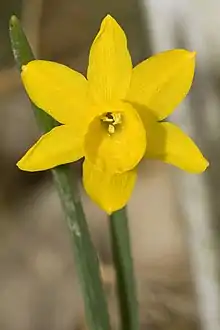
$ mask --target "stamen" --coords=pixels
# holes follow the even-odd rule
[[[115,133],[116,125],[121,124],[122,120],[121,114],[119,113],[114,113],[108,112],[103,116],[102,115],[101,120],[103,123],[107,123],[108,125],[107,129],[109,134],[111,134]]]
[[[105,113],[107,114],[102,117],[101,118],[102,121],[104,122],[108,122],[113,123],[114,121],[113,115],[110,113]]]
[[[109,134],[113,134],[115,131],[115,126],[113,124],[109,124],[108,129]]]
[[[112,115],[114,122],[113,120],[113,125],[116,125],[121,123],[122,122],[121,118],[121,114],[119,113],[113,113]]]

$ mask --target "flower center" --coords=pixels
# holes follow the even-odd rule
[[[116,126],[122,123],[122,117],[121,113],[116,113],[108,112],[101,117],[101,122],[105,125],[107,125],[107,130],[109,134],[110,135],[114,134],[116,129]]]

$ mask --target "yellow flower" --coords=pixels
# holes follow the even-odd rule
[[[53,62],[38,60],[32,61],[22,68],[22,80],[28,94],[32,101],[62,124],[41,137],[38,141],[17,164],[20,169],[28,171],[37,171],[49,169],[61,164],[73,162],[85,157],[83,165],[83,184],[88,194],[101,208],[110,213],[123,207],[127,202],[131,194],[136,180],[138,164],[144,157],[161,160],[193,173],[203,172],[209,164],[191,139],[172,123],[162,121],[171,113],[187,94],[191,86],[194,74],[195,60],[195,53],[179,49],[166,51],[149,58],[133,68],[131,58],[128,50],[126,37],[123,30],[111,16],[107,15],[102,22],[101,27],[90,49],[87,79],[81,74],[63,65]]]

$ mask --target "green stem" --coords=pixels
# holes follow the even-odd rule
[[[53,170],[53,173],[65,214],[70,232],[73,239],[74,252],[76,264],[78,267],[78,273],[81,280],[81,284],[84,295],[84,299],[89,327],[94,330],[101,329],[110,329],[107,307],[100,278],[98,258],[93,245],[91,239],[79,195],[74,174],[67,165],[61,166]]]
[[[94,246],[92,242],[80,199],[76,180],[73,176],[73,173],[68,165],[63,165],[52,170],[53,175],[63,207],[66,216],[67,224],[71,234],[76,266],[82,289],[88,326],[90,330],[110,330],[110,324],[106,301],[101,279],[98,258]],[[30,61],[34,59],[34,56],[18,19],[14,15],[10,21],[10,35],[13,53],[19,69]],[[51,130],[57,123],[47,114],[32,104],[40,129],[44,132]]]
[[[109,219],[110,230],[112,250],[116,273],[117,281],[117,285],[121,318],[122,330],[139,330],[140,328],[139,324],[138,305],[136,293],[136,288],[134,274],[133,263],[131,251],[128,223],[126,212],[125,208],[112,214]]]

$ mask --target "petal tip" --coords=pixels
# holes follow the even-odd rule
[[[27,69],[27,65],[22,65],[21,70],[23,74]]]
[[[16,164],[17,167],[21,170],[25,171],[25,169],[26,171],[25,166],[23,166],[23,162],[21,158]]]
[[[106,212],[108,216],[111,216],[114,211],[110,208],[103,206],[100,205],[101,208]]]
[[[109,14],[107,14],[104,19],[108,20],[112,20],[114,18]]]
[[[19,160],[16,164],[16,165],[20,170],[20,163],[19,165],[20,161]]]
[[[30,61],[26,64],[22,65],[21,69],[22,73],[27,71],[30,67],[33,68],[33,66],[37,63],[45,62],[46,61],[38,60],[32,60]]]
[[[190,58],[194,59],[196,57],[197,53],[196,51],[191,51],[189,54]]]
[[[200,165],[199,163],[197,168],[196,168],[194,173],[196,174],[200,174],[205,172],[209,166],[210,165],[209,161],[205,158],[203,157],[200,163]]]
[[[109,204],[107,206],[106,202],[105,204],[101,203],[99,203],[100,208],[107,213],[108,216],[111,216],[114,212],[118,211],[124,207],[127,205],[125,204],[124,204],[121,206],[115,207]]]
[[[26,156],[25,154],[16,164],[16,165],[20,170],[28,172],[35,172],[38,170],[36,169],[31,166],[29,165],[31,165],[30,162],[27,161]]]
[[[210,164],[208,160],[204,158],[204,172],[210,165]]]
[[[118,25],[118,23],[114,17],[109,14],[107,14],[103,19],[101,25],[102,27],[106,25],[107,24],[112,25],[110,24],[114,25],[114,24]]]

